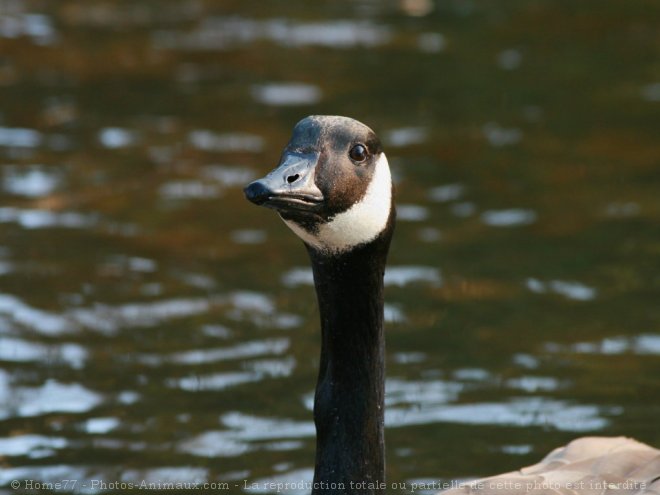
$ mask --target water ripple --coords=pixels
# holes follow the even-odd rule
[[[488,142],[494,147],[502,147],[511,146],[517,144],[522,140],[523,134],[521,130],[516,128],[506,128],[495,122],[489,122],[482,127],[482,131]]]
[[[308,84],[293,82],[285,83],[272,83],[253,86],[251,93],[255,100],[264,104],[274,106],[285,106],[308,105],[317,103],[321,100],[322,94],[321,90],[317,86]]]
[[[497,65],[501,68],[505,70],[513,70],[517,69],[521,65],[522,59],[522,53],[517,49],[512,48],[501,51],[497,56]]]
[[[16,338],[3,337],[0,349],[0,360],[15,362],[24,362],[51,363],[54,361],[63,361],[75,369],[82,369],[88,358],[88,351],[83,347],[79,345],[70,343],[60,344],[45,344],[29,342]]]
[[[304,495],[309,494],[314,473],[312,468],[300,469],[289,471],[284,474],[255,479],[250,481],[244,491],[251,494],[264,494],[276,492],[288,495]]]
[[[5,486],[14,480],[35,480],[53,483],[60,483],[64,480],[79,480],[88,479],[90,472],[89,468],[69,465],[33,465],[26,467],[18,467],[14,468],[8,467],[4,467],[0,471],[0,486]]]
[[[0,37],[12,39],[24,37],[31,39],[36,45],[49,45],[54,43],[57,39],[57,34],[51,18],[47,15],[34,13],[22,13],[17,15],[4,15],[0,17]]]
[[[403,404],[422,404],[447,403],[456,400],[463,387],[460,383],[454,382],[449,382],[437,380],[433,381],[409,381],[393,378],[386,381],[386,396],[385,403],[387,407]]]
[[[55,449],[61,449],[66,447],[68,443],[65,438],[55,437],[48,437],[41,435],[31,434],[23,435],[6,438],[0,438],[0,455],[9,457],[14,456],[28,456],[31,458],[39,458],[46,457],[53,454]]]
[[[582,432],[601,430],[609,424],[608,420],[600,416],[600,409],[592,405],[576,405],[565,401],[551,400],[535,397],[514,399],[506,402],[438,405],[433,406],[415,405],[409,407],[389,408],[386,412],[386,424],[390,427],[400,427],[409,425],[428,424],[441,422],[450,423],[488,425],[503,425],[523,427],[538,426],[551,426],[561,431]],[[608,413],[619,413],[620,409],[611,409]]]
[[[391,147],[403,147],[423,143],[426,141],[428,134],[428,130],[423,127],[406,127],[389,130],[384,135],[384,141]]]
[[[28,305],[15,296],[0,293],[0,315],[6,315],[17,324],[33,329],[45,335],[57,335],[71,331],[71,323],[66,319],[56,314],[34,308]]]
[[[397,206],[397,220],[414,222],[418,222],[426,220],[429,216],[429,212],[427,208],[423,206],[412,204],[401,204]]]
[[[440,272],[437,268],[427,266],[405,265],[400,266],[388,266],[385,271],[384,282],[386,286],[394,286],[403,287],[412,283],[421,282],[427,283],[432,286],[439,286],[442,282],[442,278]],[[286,272],[282,277],[282,284],[288,287],[296,287],[302,285],[314,285],[312,270],[306,267],[296,267]]]
[[[528,278],[525,283],[528,289],[532,292],[542,294],[549,292],[553,292],[572,300],[581,301],[589,301],[595,299],[597,295],[597,290],[591,287],[585,285],[579,282],[573,281],[553,280],[548,282],[544,282],[535,278]]]
[[[26,229],[38,229],[58,227],[64,228],[81,229],[88,228],[96,224],[98,220],[98,216],[93,214],[85,214],[74,212],[59,212],[37,209],[25,209],[10,207],[0,207],[0,223],[16,223]]]
[[[189,133],[188,139],[192,146],[203,151],[216,152],[231,152],[242,151],[255,153],[261,151],[264,145],[263,139],[259,136],[243,133],[231,133],[219,134],[209,130],[194,130]]]
[[[557,390],[561,387],[567,385],[559,380],[553,377],[529,376],[522,376],[522,377],[507,379],[506,384],[507,386],[515,389],[519,389],[531,393],[535,393],[541,391],[553,391]]]
[[[450,202],[461,198],[465,192],[465,188],[462,184],[454,183],[434,187],[430,189],[428,195],[430,200],[436,202]]]
[[[420,266],[412,265],[408,266],[405,265],[401,266],[388,266],[385,271],[384,282],[386,286],[394,286],[403,287],[412,283],[423,282],[435,287],[440,286],[442,282],[442,278],[440,272],[437,268],[426,266]]]
[[[120,419],[116,417],[99,417],[95,418],[90,418],[84,422],[84,430],[89,434],[97,435],[101,434],[105,434],[119,427],[121,423]]]
[[[14,387],[9,400],[0,405],[0,418],[17,415],[21,417],[37,416],[52,413],[82,413],[91,410],[102,402],[101,396],[77,383],[66,384],[50,379],[43,386],[35,387]]]
[[[221,421],[226,430],[205,432],[191,439],[181,442],[178,447],[180,451],[204,457],[233,457],[255,450],[272,447],[276,445],[282,445],[282,441],[269,444],[255,443],[270,440],[283,440],[305,438],[313,438],[316,432],[312,420],[304,421],[284,420],[269,418],[262,418],[237,412],[231,412],[223,415]]]
[[[3,184],[4,190],[11,194],[34,198],[42,197],[51,193],[59,186],[61,179],[59,171],[55,171],[52,167],[48,168],[38,165],[33,165],[26,167],[22,167],[12,166],[4,167],[4,174]]]
[[[154,364],[159,364],[168,362],[185,365],[194,365],[238,359],[243,359],[272,354],[276,355],[284,353],[290,346],[290,340],[287,338],[277,338],[275,339],[268,339],[245,342],[230,347],[211,349],[198,349],[176,353],[168,356],[161,356],[160,354],[148,355],[141,355],[140,359],[145,363]]]
[[[244,167],[223,165],[207,165],[201,171],[201,175],[205,178],[213,180],[226,187],[242,187],[255,178],[256,174],[252,169]]]
[[[157,301],[111,305],[98,303],[90,307],[75,307],[64,311],[61,315],[31,307],[15,296],[0,293],[0,316],[5,315],[16,324],[30,328],[46,335],[56,335],[78,331],[81,327],[97,331],[109,335],[117,333],[121,328],[140,327],[154,327],[166,321],[200,315],[216,309],[223,309],[227,317],[237,321],[249,321],[258,326],[283,329],[293,328],[300,325],[302,320],[300,316],[288,313],[278,312],[271,298],[261,293],[246,291],[236,291],[226,295],[215,294],[207,297],[166,299]],[[156,267],[146,259],[139,258],[141,271],[153,271]],[[138,268],[132,267],[133,272]]]
[[[295,367],[295,359],[291,357],[279,360],[266,360],[246,363],[244,367],[249,369],[245,371],[223,372],[201,375],[186,376],[179,378],[171,378],[166,380],[166,384],[170,387],[192,392],[203,391],[220,391],[238,385],[259,382],[267,378],[278,378],[290,376]]]
[[[641,335],[630,337],[623,336],[619,337],[609,337],[597,342],[582,342],[569,345],[565,345],[553,343],[548,343],[545,347],[548,352],[557,353],[562,353],[569,352],[585,354],[619,355],[626,354],[649,355],[660,355],[660,335],[656,334],[641,334]]]
[[[151,327],[168,320],[187,317],[205,313],[209,311],[213,303],[207,298],[178,298],[146,303],[136,303],[114,306],[99,304],[91,308],[74,308],[67,313],[74,321],[83,326],[107,334],[116,333],[119,329],[133,326],[140,327]]]
[[[197,483],[202,483],[208,480],[209,476],[208,469],[204,468],[189,466],[165,466],[161,467],[137,470],[135,469],[128,470],[122,473],[121,478],[122,482],[132,483],[136,485],[149,484],[154,484],[157,486],[164,486],[161,484],[170,483],[177,485],[180,484],[190,484],[191,486]]]
[[[155,31],[152,36],[153,43],[159,48],[193,50],[226,50],[233,49],[262,40],[269,40],[287,47],[322,46],[340,49],[345,49],[360,46],[372,47],[384,44],[390,40],[391,33],[388,27],[367,21],[341,20],[331,20],[323,22],[306,22],[282,19],[255,20],[236,16],[232,17],[210,17],[205,19],[192,31],[185,32],[170,30]]]
[[[641,93],[642,97],[647,101],[652,102],[660,102],[660,82],[656,82],[643,86]]]
[[[425,33],[420,33],[417,38],[417,44],[420,51],[428,53],[438,53],[444,51],[447,45],[447,41],[444,35],[440,33],[434,32],[427,32]]]
[[[235,230],[230,233],[231,240],[238,244],[261,244],[265,242],[267,238],[267,234],[265,230],[253,229],[241,229],[239,230]]]
[[[482,222],[489,226],[498,227],[510,227],[528,225],[533,223],[536,221],[537,215],[535,211],[528,209],[512,208],[514,209],[496,210],[489,210],[482,213],[481,218]]]
[[[29,148],[36,148],[42,143],[43,137],[41,133],[35,130],[26,128],[18,128],[0,127],[0,146],[8,147]]]
[[[136,144],[138,140],[138,136],[136,132],[131,130],[117,127],[108,127],[100,130],[98,134],[98,139],[102,146],[109,149],[117,149],[126,148]]]
[[[163,197],[169,200],[194,199],[206,199],[215,198],[220,195],[220,190],[214,185],[210,184],[206,184],[200,181],[191,180],[183,181],[179,180],[165,183],[159,188],[159,194]]]

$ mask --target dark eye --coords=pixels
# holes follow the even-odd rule
[[[349,152],[349,155],[352,160],[356,162],[363,162],[368,157],[368,152],[365,146],[360,144],[356,144],[358,145],[353,146]]]

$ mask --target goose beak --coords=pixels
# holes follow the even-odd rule
[[[319,156],[318,152],[309,153],[285,152],[277,168],[264,177],[248,184],[244,189],[245,197],[255,204],[275,209],[281,213],[294,212],[313,212],[324,201],[324,196],[314,182],[314,172]]]

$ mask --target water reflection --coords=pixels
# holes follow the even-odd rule
[[[237,321],[250,321],[261,326],[269,325],[273,328],[290,328],[300,325],[300,318],[296,315],[277,311],[273,301],[265,295],[255,292],[244,291],[223,295],[218,294],[207,297],[168,299],[150,302],[124,304],[115,306],[100,304],[86,308],[71,308],[64,317],[55,316],[23,306],[23,310],[11,316],[29,326],[53,333],[79,325],[108,335],[116,333],[121,329],[135,327],[154,327],[164,322],[204,314],[216,309],[226,309],[225,314],[231,319]],[[10,298],[5,301],[5,308],[13,307],[14,300]],[[209,287],[206,283],[190,283],[194,286]]]
[[[72,467],[68,465],[32,465],[28,467],[7,468],[0,471],[0,485],[4,486],[15,480],[37,480],[45,482],[57,483],[64,479],[89,479],[90,474],[94,473],[91,469],[78,467]]]
[[[138,138],[137,134],[132,130],[115,127],[108,127],[99,131],[98,138],[101,145],[107,148],[112,149],[125,148],[137,143]]]
[[[455,216],[463,218],[468,217],[472,215],[476,212],[477,208],[475,204],[471,202],[462,202],[451,205],[451,211]]]
[[[644,99],[651,102],[656,102],[660,101],[660,83],[653,83],[647,85],[643,87],[641,93]]]
[[[54,450],[65,448],[68,443],[65,438],[51,437],[46,437],[38,435],[23,435],[5,439],[0,439],[0,455],[11,456],[26,456],[33,459],[47,457],[54,454]]]
[[[442,406],[429,406],[403,408],[399,407],[389,408],[386,412],[386,425],[399,427],[413,425],[429,424],[441,422],[478,425],[508,425],[526,428],[534,426],[550,426],[562,431],[581,432],[599,431],[608,425],[608,419],[602,417],[598,407],[586,405],[575,405],[562,401],[545,400],[537,398],[518,398],[506,403],[457,404]],[[609,415],[621,410],[609,410]]]
[[[259,136],[242,133],[235,133],[219,134],[209,130],[194,130],[189,133],[188,138],[191,145],[196,148],[203,151],[224,152],[238,151],[257,152],[261,151],[264,145],[263,139]]]
[[[428,194],[429,199],[436,202],[448,202],[460,199],[463,195],[465,191],[464,185],[456,183],[452,184],[447,184],[435,187],[430,190]]]
[[[634,202],[614,202],[607,205],[606,210],[606,214],[613,217],[631,217],[635,216],[639,214],[641,209],[640,205]]]
[[[420,50],[424,52],[431,53],[437,53],[441,52],[445,50],[447,45],[447,41],[445,37],[440,33],[431,32],[427,33],[421,33],[418,37],[417,43]]]
[[[163,184],[159,190],[159,194],[166,199],[174,200],[187,199],[209,199],[217,197],[220,195],[219,189],[213,185],[206,184],[200,181],[194,181],[174,181]]]
[[[175,379],[168,379],[166,382],[169,387],[177,387],[183,390],[194,392],[207,390],[214,391],[219,391],[242,384],[259,382],[267,378],[276,378],[290,376],[295,366],[295,360],[291,359],[285,359],[277,361],[273,360],[267,361],[246,363],[248,368],[254,368],[244,371],[216,373],[205,375],[188,376]]]
[[[17,13],[14,15],[5,15],[0,18],[0,37],[9,38],[16,38],[27,37],[33,42],[39,45],[47,45],[52,44],[56,41],[57,37],[51,18],[43,14],[29,13]]]
[[[338,20],[323,22],[305,22],[282,19],[255,20],[236,16],[226,17],[207,18],[198,24],[194,30],[187,32],[161,30],[153,33],[152,40],[155,47],[162,49],[201,50],[228,50],[263,40],[267,40],[286,47],[324,46],[345,49],[361,46],[374,47],[388,42],[391,37],[390,29],[386,26],[374,24],[368,21]]]
[[[455,403],[465,385],[458,382],[436,380],[411,382],[399,379],[388,379],[386,386],[386,423],[389,428],[399,428],[415,425],[439,423],[456,423],[478,425],[507,425],[519,427],[542,426],[550,425],[559,430],[581,432],[596,431],[605,427],[609,421],[603,414],[609,416],[621,413],[619,408],[601,409],[595,406],[574,404],[568,402],[536,397],[515,397],[505,402]],[[179,445],[180,450],[200,456],[236,456],[263,449],[278,449],[287,450],[292,447],[291,440],[312,437],[316,434],[312,421],[297,421],[274,419],[233,412],[222,416],[220,422],[227,429],[203,433],[192,439],[186,440]],[[555,390],[558,385],[554,379],[545,377],[522,377],[515,380],[510,380],[509,385],[532,393],[541,390]],[[311,409],[313,402],[313,394],[307,394],[304,399],[307,408]],[[236,380],[243,379],[236,374]]]
[[[282,420],[258,417],[231,411],[220,418],[221,423],[227,430],[207,432],[193,439],[185,441],[178,446],[180,450],[197,455],[210,457],[232,455],[240,455],[258,449],[271,449],[277,447],[285,447],[281,450],[289,450],[291,446],[300,445],[300,443],[284,442],[271,442],[275,440],[307,438],[315,436],[315,427],[311,421],[302,421]]]
[[[201,172],[201,176],[206,179],[210,179],[226,187],[242,187],[253,180],[256,176],[255,172],[246,167],[242,166],[214,165],[204,166]]]
[[[279,339],[269,339],[247,342],[226,348],[193,350],[176,353],[169,356],[153,355],[143,355],[139,358],[147,364],[160,365],[160,364],[171,363],[187,365],[196,365],[221,361],[249,358],[265,355],[274,354],[281,354],[290,348],[290,341],[287,337]]]
[[[507,380],[506,385],[512,388],[522,390],[526,392],[533,393],[544,391],[553,391],[559,389],[563,384],[557,379],[553,377],[527,376],[523,376],[521,377]]]
[[[256,229],[243,229],[239,230],[232,231],[230,235],[232,240],[233,241],[239,244],[260,244],[265,242],[267,238],[267,234],[265,231]]]
[[[507,70],[513,70],[517,69],[520,65],[522,61],[522,54],[519,50],[512,48],[501,51],[497,56],[497,63],[500,68]]]
[[[517,144],[522,140],[523,134],[521,130],[517,128],[510,128],[504,127],[495,122],[488,122],[483,126],[482,131],[487,140],[492,146],[497,147],[511,146]]]
[[[58,170],[36,165],[27,167],[5,166],[3,185],[5,191],[11,194],[34,198],[44,196],[49,194],[56,190],[60,183],[60,174]]]
[[[396,286],[401,287],[418,282],[425,283],[434,286],[439,286],[442,282],[442,278],[438,269],[430,266],[389,266],[386,268],[384,280],[386,286]],[[282,283],[288,287],[294,287],[302,285],[314,285],[313,276],[311,268],[303,267],[298,267],[290,270],[282,276]]]
[[[553,353],[568,352],[590,354],[615,355],[624,354],[651,355],[660,355],[660,335],[654,334],[642,334],[634,337],[614,337],[606,338],[598,342],[580,342],[567,346],[554,343],[548,343],[545,347],[548,351]]]
[[[580,4],[491,5],[487,3],[410,1],[389,3],[283,4],[277,9],[214,2],[46,2],[0,1],[0,313],[0,458],[0,491],[13,479],[284,480],[308,479],[313,461],[312,389],[318,366],[318,312],[303,248],[279,221],[243,201],[241,187],[273,167],[294,123],[308,113],[355,115],[380,134],[395,174],[400,220],[386,276],[388,353],[387,416],[392,479],[436,479],[438,466],[456,466],[457,478],[511,470],[578,433],[631,434],[657,444],[658,386],[655,357],[659,356],[657,288],[658,203],[657,140],[653,121],[660,90],[647,53],[656,31],[651,17],[604,1],[594,24],[594,8]]]
[[[0,146],[8,147],[27,148],[34,148],[39,146],[43,140],[42,134],[34,129],[0,127]]]
[[[87,412],[101,403],[103,399],[101,395],[76,383],[71,384],[61,383],[52,379],[46,381],[44,385],[35,387],[20,387],[8,385],[4,395],[10,398],[0,406],[0,417],[6,418],[13,416],[23,417],[38,416],[53,413],[80,413]]]
[[[122,328],[135,327],[153,327],[165,321],[178,318],[183,318],[208,312],[212,306],[213,302],[206,298],[185,299],[181,298],[145,303],[126,304],[117,306],[97,305],[92,308],[74,308],[67,314],[73,321],[84,327],[109,335],[116,333]]]
[[[299,469],[286,472],[285,474],[271,476],[264,478],[258,478],[248,485],[246,492],[255,494],[264,493],[273,493],[269,486],[290,486],[285,492],[289,495],[302,495],[308,493],[306,484],[313,481],[313,469]]]
[[[393,129],[385,133],[384,138],[383,138],[388,147],[403,147],[422,143],[427,140],[428,130],[421,127],[407,127],[403,128]]]
[[[16,338],[8,337],[3,337],[0,349],[0,361],[41,363],[46,362],[52,363],[63,362],[75,369],[79,369],[83,368],[88,358],[88,351],[83,347],[79,345],[71,343],[59,344],[45,344],[30,342]]]
[[[156,484],[154,486],[165,486],[166,483],[188,483],[192,487],[196,483],[201,483],[207,480],[209,477],[207,469],[188,466],[162,466],[164,467],[138,470],[130,470],[122,474],[121,481],[138,485],[142,484],[143,482]]]
[[[267,105],[280,106],[305,105],[309,105],[317,103],[321,100],[322,94],[321,90],[316,86],[308,84],[291,82],[289,83],[274,83],[263,85],[257,85],[252,88],[252,95],[257,101]]]
[[[428,209],[424,207],[419,205],[407,204],[401,204],[397,206],[397,220],[402,221],[420,222],[425,220],[429,218],[429,213]]]
[[[45,311],[29,306],[18,298],[7,294],[0,294],[0,315],[5,315],[14,323],[34,330],[45,335],[57,335],[65,333],[71,330],[71,325],[65,318],[57,314]]]
[[[529,453],[533,450],[532,446],[528,444],[521,445],[505,445],[500,448],[503,453],[517,455],[525,455]]]
[[[49,210],[29,209],[23,209],[11,207],[0,207],[0,223],[16,223],[22,227],[28,229],[62,228],[81,229],[88,228],[96,224],[98,220],[97,215],[89,215],[71,211],[69,212],[54,212]]]
[[[497,227],[512,227],[532,224],[536,221],[537,215],[533,210],[525,209],[515,209],[497,210],[489,210],[482,213],[481,220],[487,225]]]
[[[547,282],[542,281],[535,278],[528,278],[525,283],[528,289],[533,292],[541,294],[551,292],[564,296],[569,299],[581,301],[588,301],[594,299],[597,294],[596,289],[587,286],[579,282],[571,281],[554,280]]]
[[[101,435],[105,434],[109,432],[118,428],[121,424],[120,418],[115,417],[99,417],[95,418],[91,418],[85,421],[83,428],[88,434]]]

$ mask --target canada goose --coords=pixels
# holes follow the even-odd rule
[[[310,116],[298,122],[276,168],[265,177],[249,184],[245,189],[247,200],[276,210],[289,228],[303,240],[310,257],[320,312],[322,339],[320,365],[314,404],[317,441],[313,494],[373,494],[386,492],[384,452],[384,387],[383,278],[386,260],[395,222],[392,182],[388,162],[378,138],[370,128],[353,119],[336,116]],[[506,495],[530,492],[599,494],[616,492],[660,494],[660,451],[630,439],[585,437],[553,451],[539,463],[516,472],[476,481],[447,493],[475,493]]]

